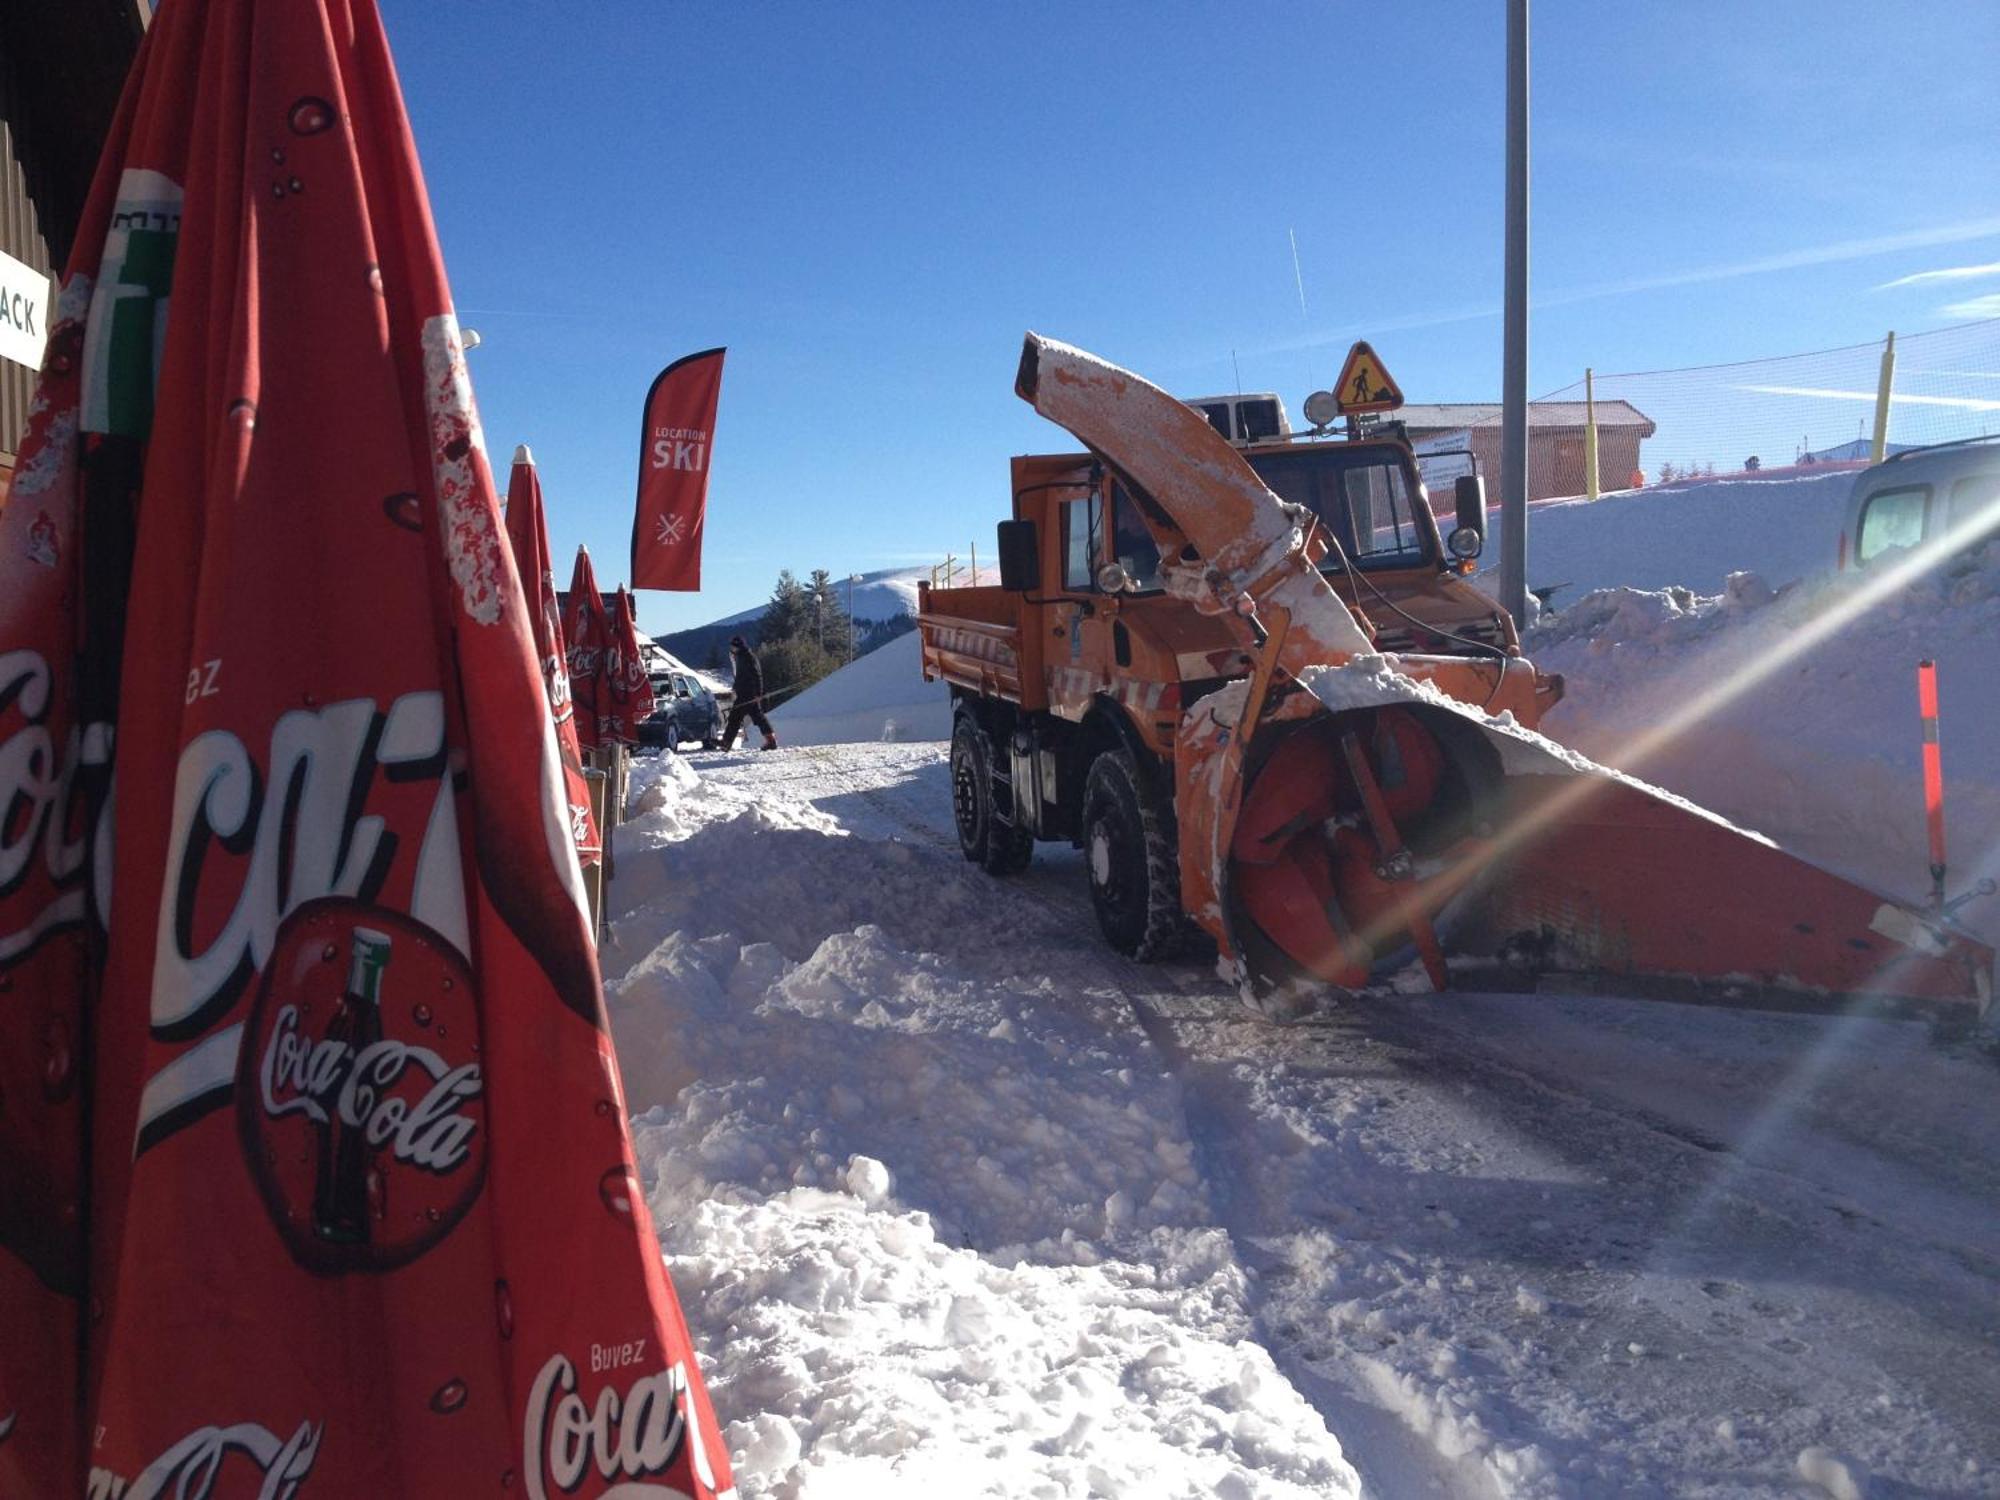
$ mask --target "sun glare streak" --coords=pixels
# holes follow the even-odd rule
[[[1606,764],[1638,774],[1661,751],[1852,624],[1963,549],[2000,530],[2000,496],[1925,543],[1874,564],[1851,592],[1758,657],[1668,714],[1646,730],[1623,741],[1602,758]],[[1516,818],[1459,862],[1445,887],[1433,887],[1427,897],[1414,887],[1366,930],[1365,939],[1379,945],[1419,913],[1440,910],[1460,888],[1502,860],[1560,832],[1590,801],[1615,784],[1604,777],[1584,774],[1570,778],[1532,810]]]

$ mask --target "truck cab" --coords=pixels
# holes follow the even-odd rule
[[[1271,440],[1233,441],[1268,489],[1314,516],[1320,532],[1320,570],[1345,603],[1367,623],[1383,651],[1465,656],[1520,655],[1513,620],[1467,579],[1481,539],[1476,528],[1460,554],[1448,553],[1411,450],[1398,436],[1294,439],[1282,431]],[[1017,457],[1014,461],[1015,520],[1035,520],[1045,550],[1043,578],[1062,580],[1063,592],[1101,597],[1097,574],[1106,562],[1118,563],[1125,579],[1121,608],[1163,593],[1157,547],[1140,514],[1140,503],[1087,455]]]

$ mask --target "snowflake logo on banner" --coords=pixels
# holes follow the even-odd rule
[[[684,539],[685,518],[678,516],[664,516],[658,517],[658,533],[657,540],[659,544],[671,546],[680,544]]]

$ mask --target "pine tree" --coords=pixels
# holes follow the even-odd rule
[[[806,622],[816,643],[835,661],[844,662],[849,657],[853,641],[853,625],[829,572],[824,569],[814,569],[805,590]]]
[[[771,644],[797,636],[802,628],[810,629],[811,606],[806,600],[806,592],[789,568],[780,573],[769,602],[759,622],[757,637],[760,643]]]

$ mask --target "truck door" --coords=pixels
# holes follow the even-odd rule
[[[1095,575],[1104,558],[1102,493],[1094,490],[1057,505],[1061,545],[1061,606],[1055,612],[1054,630],[1060,637],[1049,642],[1050,706],[1064,717],[1079,721],[1088,710],[1092,696],[1106,683],[1110,656],[1109,621],[1096,588]]]

